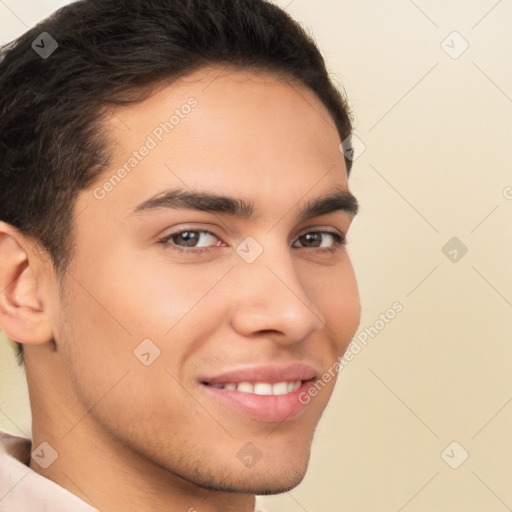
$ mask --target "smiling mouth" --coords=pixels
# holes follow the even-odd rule
[[[284,380],[277,382],[251,381],[229,382],[213,382],[201,381],[201,386],[208,396],[222,407],[261,422],[281,422],[294,419],[301,415],[308,407],[308,403],[300,400],[301,394],[306,393],[310,387],[314,385],[315,377],[307,379],[290,381]]]
[[[277,395],[285,395],[297,391],[305,381],[299,380],[294,381],[284,381],[275,383],[261,382],[220,383],[214,383],[202,382],[203,385],[209,386],[218,389],[224,389],[232,391],[238,391],[244,393],[253,394],[262,396]]]

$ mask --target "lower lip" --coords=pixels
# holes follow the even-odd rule
[[[306,392],[313,385],[313,381],[304,381],[297,390],[283,395],[260,395],[232,390],[216,388],[212,386],[201,384],[202,388],[211,396],[215,399],[239,413],[256,420],[267,422],[281,422],[295,418],[306,408],[308,404],[304,404],[299,401],[299,394]]]

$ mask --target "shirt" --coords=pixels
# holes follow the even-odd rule
[[[97,512],[99,511],[77,496],[55,482],[39,474],[28,466],[31,455],[31,441],[29,440],[0,432],[0,512]],[[255,512],[266,512],[256,503]]]

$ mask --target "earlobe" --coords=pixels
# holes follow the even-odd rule
[[[4,222],[0,222],[0,327],[9,338],[20,343],[33,344],[44,343],[50,340],[53,334],[49,315],[42,298],[42,284],[43,280],[37,279],[37,273],[42,271],[41,267],[35,267],[36,258],[29,258],[29,249],[30,245],[28,239],[15,228]]]

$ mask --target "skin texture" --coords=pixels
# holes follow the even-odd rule
[[[8,336],[25,344],[25,357],[33,419],[33,447],[47,441],[60,456],[45,470],[32,460],[31,468],[62,485],[95,507],[108,512],[180,510],[253,512],[255,494],[283,492],[299,484],[306,472],[313,434],[334,387],[333,378],[296,418],[277,423],[254,420],[210,399],[197,379],[234,368],[277,363],[299,362],[311,364],[321,375],[342,355],[360,323],[360,303],[353,269],[345,245],[332,254],[297,240],[301,234],[325,229],[346,235],[353,217],[341,210],[298,223],[298,207],[336,187],[348,190],[345,164],[334,122],[320,100],[306,87],[271,74],[206,67],[170,85],[163,85],[143,103],[118,109],[105,119],[104,129],[114,143],[112,166],[94,186],[80,194],[74,209],[76,252],[66,276],[62,295],[52,268],[35,250],[32,243],[7,224],[0,222],[0,323]],[[251,221],[217,213],[162,208],[131,216],[138,203],[176,186],[253,200],[258,217]],[[191,97],[197,99],[196,105],[129,174],[100,200],[93,193],[144,144],[148,135]],[[160,239],[185,228],[211,231],[199,242],[210,252],[181,254]],[[234,250],[249,235],[263,247],[262,254],[249,265]],[[161,354],[147,367],[133,354],[144,338],[152,340]],[[250,441],[261,452],[261,458],[251,469],[242,464],[236,453]],[[333,246],[328,235],[322,245]]]

